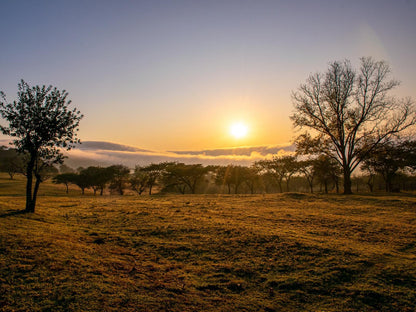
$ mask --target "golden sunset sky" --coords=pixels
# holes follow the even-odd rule
[[[0,90],[5,92],[9,101],[16,98],[17,84],[22,78],[32,85],[49,84],[68,91],[73,104],[86,116],[81,123],[79,135],[83,141],[104,141],[158,151],[190,151],[248,146],[289,145],[295,134],[289,118],[292,111],[291,93],[312,73],[325,70],[330,61],[349,59],[357,65],[361,56],[371,56],[388,61],[395,77],[403,82],[396,95],[416,97],[415,59],[416,45],[416,2],[412,0],[384,1],[258,1],[240,0],[218,1],[184,0],[162,1],[155,0],[143,1],[20,1],[2,0],[1,4],[2,16],[0,20],[1,49],[0,56]],[[247,135],[240,138],[232,137],[229,127],[236,122],[244,123],[248,129]]]

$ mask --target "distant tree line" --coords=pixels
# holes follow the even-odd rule
[[[123,165],[114,165],[106,167],[92,166],[75,170],[63,164],[58,167],[52,166],[46,166],[40,173],[42,181],[51,178],[54,183],[65,185],[67,194],[71,185],[77,186],[83,195],[87,189],[95,195],[102,195],[106,193],[122,195],[129,191],[137,194],[170,193],[188,194],[205,193],[246,194],[294,192],[317,192],[326,193],[343,191],[343,174],[342,167],[335,160],[324,153],[312,152],[303,145],[304,141],[299,141],[295,154],[275,157],[258,161],[249,166],[231,165],[224,166],[218,165],[204,166],[200,164],[186,164],[178,162],[165,162],[143,166],[137,165],[133,170]],[[394,192],[402,190],[416,190],[416,141],[405,140],[401,141],[391,141],[381,144],[364,158],[359,172],[351,180],[353,190],[360,192],[370,192],[379,191]],[[0,147],[0,171],[8,173],[11,180],[17,174],[25,174],[24,167],[24,157],[13,149]]]

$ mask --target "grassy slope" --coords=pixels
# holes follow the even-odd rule
[[[296,194],[241,196],[210,195],[180,196],[130,196],[80,197],[76,191],[69,198],[63,194],[63,189],[50,185],[43,185],[36,214],[20,214],[14,213],[24,206],[24,198],[19,195],[23,180],[11,182],[0,176],[0,255],[0,311],[7,311],[121,311],[391,311],[416,311],[416,198],[411,196],[378,197],[366,196],[316,196]]]

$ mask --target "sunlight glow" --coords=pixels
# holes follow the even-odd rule
[[[243,138],[247,135],[248,131],[248,127],[243,123],[242,122],[238,122],[231,125],[230,130],[230,134],[237,139]]]

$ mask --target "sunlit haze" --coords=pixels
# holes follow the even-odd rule
[[[391,65],[393,76],[403,83],[396,91],[397,95],[416,98],[415,58],[416,44],[416,2],[407,0],[389,1],[251,1],[241,0],[219,1],[180,0],[174,1],[93,1],[25,1],[3,0],[1,4],[0,34],[2,39],[0,87],[10,101],[16,98],[18,82],[23,79],[32,85],[49,84],[68,91],[73,106],[78,108],[85,116],[81,123],[79,134],[82,141],[97,141],[110,142],[152,151],[200,151],[252,146],[258,150],[264,147],[290,145],[295,134],[289,117],[293,110],[291,94],[312,72],[325,71],[330,61],[350,59],[355,66],[361,56],[371,56],[378,60],[383,59]],[[229,131],[231,124],[240,121],[247,121],[234,129]]]

